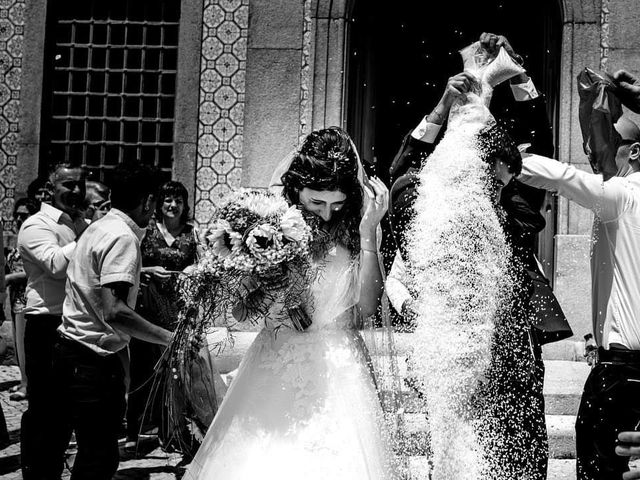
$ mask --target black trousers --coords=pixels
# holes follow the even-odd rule
[[[640,418],[640,351],[617,349],[604,350],[600,347],[598,362],[589,375],[584,388],[576,424],[577,472],[577,480],[621,480],[624,472],[628,471],[628,458],[615,455],[618,433],[622,431],[635,430]]]
[[[28,407],[22,417],[21,424],[21,461],[23,477],[26,480],[56,478],[56,472],[51,470],[53,459],[49,456],[51,449],[47,435],[52,430],[51,422],[56,414],[52,409],[51,398],[56,388],[55,384],[52,380],[52,362],[54,345],[58,335],[56,330],[61,322],[61,317],[53,315],[26,315],[25,338],[25,368],[29,380],[27,388],[28,398]],[[62,469],[62,462],[59,466],[60,473]]]
[[[110,480],[117,471],[119,461],[118,438],[125,409],[125,373],[120,359],[114,354],[102,356],[78,342],[59,337],[54,351],[53,366],[53,377],[58,386],[54,403],[58,412],[52,445],[57,446],[56,457],[62,458],[71,432],[75,431],[78,451],[70,480]]]

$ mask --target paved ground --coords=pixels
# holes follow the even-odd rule
[[[9,388],[18,383],[19,371],[16,366],[0,366],[0,401],[7,423],[11,438],[11,445],[7,448],[0,451],[0,479],[15,480],[21,480],[19,461],[20,448],[19,443],[20,421],[21,416],[26,407],[26,402],[16,402],[9,400]],[[114,479],[119,480],[127,480],[131,479],[142,480],[173,480],[178,479],[184,474],[184,467],[180,466],[181,458],[176,455],[167,455],[157,447],[157,443],[151,438],[146,441],[145,455],[140,458],[128,458],[123,452],[119,470]],[[72,465],[74,459],[73,450],[68,451],[67,464]],[[63,478],[68,479],[70,472],[65,470]]]

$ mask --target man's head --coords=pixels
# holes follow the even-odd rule
[[[625,176],[634,172],[640,171],[640,127],[626,116],[622,116],[614,126],[621,138],[620,143],[617,148],[616,157],[617,176]]]
[[[85,218],[91,221],[95,221],[103,217],[107,213],[110,208],[110,189],[105,185],[96,181],[86,181],[86,203]]]
[[[63,163],[55,166],[49,176],[46,186],[52,197],[52,205],[73,217],[77,217],[83,210],[86,191],[86,171],[81,167],[71,165],[67,163]]]
[[[522,157],[515,143],[504,128],[494,122],[481,130],[478,134],[477,138],[480,155],[483,161],[489,164],[495,179],[496,187],[498,192],[511,181],[512,178],[520,174],[522,169]]]
[[[156,195],[160,185],[160,177],[155,169],[138,163],[122,163],[113,172],[111,187],[111,201],[112,207],[120,210],[129,215],[136,224],[141,227],[146,227],[151,219],[156,207]]]

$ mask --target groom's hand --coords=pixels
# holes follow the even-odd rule
[[[494,57],[498,55],[500,48],[504,47],[506,52],[518,63],[522,64],[523,60],[521,56],[516,53],[505,36],[491,33],[483,32],[480,37],[479,41],[481,45],[488,53]]]
[[[522,56],[516,53],[505,36],[491,33],[483,32],[480,37],[479,41],[481,46],[493,57],[497,56],[501,48],[504,47],[508,55],[517,63],[522,66],[524,62]],[[528,76],[524,73],[511,78],[511,83],[514,84],[526,83],[528,80]]]

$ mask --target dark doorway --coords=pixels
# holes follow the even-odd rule
[[[525,66],[539,91],[546,94],[549,117],[556,132],[562,26],[562,16],[558,0],[542,0],[534,4],[502,0],[440,2],[399,0],[392,3],[380,0],[356,1],[351,19],[349,33],[347,111],[347,127],[369,167],[382,178],[388,178],[388,168],[404,136],[437,104],[448,78],[463,69],[458,50],[479,39],[481,32],[491,32],[507,36],[514,49],[525,59]],[[548,227],[540,238],[539,255],[549,275],[553,267],[553,237],[555,230],[554,202],[550,198],[545,207]],[[508,85],[496,87],[491,107],[494,116],[509,120],[509,106],[514,101]]]

